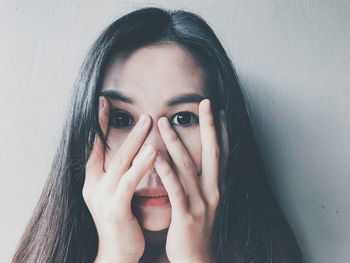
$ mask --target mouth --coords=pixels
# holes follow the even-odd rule
[[[170,205],[170,201],[168,197],[168,195],[152,195],[154,196],[146,195],[148,196],[140,195],[136,195],[135,193],[135,200],[138,205],[144,207],[151,207],[166,206]]]

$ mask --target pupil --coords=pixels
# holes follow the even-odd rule
[[[112,118],[112,122],[113,126],[118,127],[123,127],[128,125],[129,123],[128,116],[125,115],[125,114],[122,114],[114,116],[114,118]]]
[[[178,120],[179,124],[185,124],[183,125],[190,123],[191,117],[189,114],[186,114],[182,113],[184,114],[179,114],[178,116]]]

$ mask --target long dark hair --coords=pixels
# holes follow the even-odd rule
[[[180,45],[190,52],[206,73],[206,85],[212,104],[217,129],[220,130],[218,123],[219,110],[223,109],[226,115],[229,140],[229,154],[226,172],[220,183],[221,200],[218,207],[211,240],[211,248],[216,262],[302,262],[300,252],[294,236],[275,199],[265,177],[254,137],[252,131],[246,106],[238,78],[230,60],[215,34],[205,21],[197,15],[181,10],[170,11],[158,8],[144,8],[132,12],[118,19],[106,28],[93,44],[84,61],[74,87],[71,102],[59,147],[54,158],[48,179],[32,217],[23,235],[13,259],[14,263],[25,262],[37,263],[56,262],[93,262],[97,252],[98,238],[94,222],[82,197],[82,191],[85,175],[85,166],[91,151],[94,136],[98,134],[104,143],[108,147],[98,123],[98,99],[105,70],[109,60],[116,52],[127,50],[131,51],[143,46],[172,43]]]

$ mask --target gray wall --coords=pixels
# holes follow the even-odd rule
[[[21,1],[0,0],[0,90],[0,165],[1,169],[0,200],[0,262],[9,262],[16,245],[33,210],[46,178],[58,139],[71,87],[85,52],[103,27],[120,15],[139,7],[155,5],[170,8],[184,8],[201,14],[212,26],[227,49],[236,67],[249,100],[253,124],[274,189],[299,241],[307,261],[312,263],[347,262],[350,257],[350,206],[348,201],[350,194],[350,122],[349,118],[350,82],[350,1],[304,0],[278,1],[274,0],[194,1],[121,1],[51,0]]]

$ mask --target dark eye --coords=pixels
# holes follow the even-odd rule
[[[119,111],[114,111],[110,113],[109,122],[109,126],[110,126],[117,129],[123,129],[128,128],[128,127],[133,125],[133,120],[130,116],[130,115],[125,112]]]
[[[187,127],[192,125],[198,123],[198,116],[193,113],[185,111],[175,114],[171,119],[171,122],[175,124],[176,125]]]

